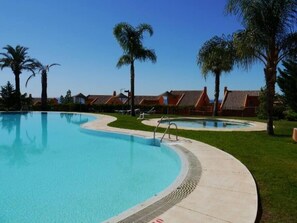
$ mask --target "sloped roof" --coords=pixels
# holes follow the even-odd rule
[[[74,97],[86,98],[86,96],[81,93],[78,94],[73,96]]]
[[[204,91],[198,91],[192,90],[186,91],[176,90],[172,90],[170,93],[172,94],[180,97],[177,105],[180,106],[195,106],[197,103],[203,92]]]
[[[233,110],[243,110],[245,105],[245,101],[247,96],[259,96],[260,92],[261,91],[230,91],[228,90],[223,101],[222,109]]]
[[[135,95],[134,100],[135,105],[139,105],[143,100],[150,100],[154,101],[158,100],[159,96],[136,96]]]
[[[119,94],[115,97],[120,98],[128,98],[128,96],[127,96],[122,93]]]
[[[165,92],[158,96],[177,96],[175,95],[174,95],[170,92],[167,91]]]
[[[95,104],[99,105],[104,104],[113,96],[109,95],[88,95],[87,99],[91,104]]]

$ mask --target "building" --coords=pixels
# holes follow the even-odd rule
[[[220,114],[224,116],[256,116],[256,111],[260,104],[259,99],[260,91],[254,90],[255,91],[247,90],[228,90],[226,86],[224,89],[224,97],[220,107]]]
[[[85,104],[86,102],[87,97],[81,93],[80,93],[77,95],[73,96],[73,103],[80,104]]]
[[[193,113],[206,115],[207,112],[211,112],[211,107],[209,104],[209,99],[207,93],[207,89],[205,86],[202,91],[192,90],[175,90],[167,91],[160,95],[136,95],[134,98],[134,102],[135,106],[156,106],[165,105],[174,107],[183,108],[187,110],[182,113],[189,114]],[[128,96],[122,93],[118,94],[117,95],[115,90],[112,95],[90,95],[86,96],[81,93],[77,95],[73,96],[73,102],[78,104],[99,105],[126,105],[130,103],[130,100]]]

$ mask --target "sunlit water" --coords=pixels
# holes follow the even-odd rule
[[[168,124],[169,122],[174,123],[179,127],[196,128],[210,128],[229,129],[236,129],[249,127],[252,126],[248,123],[231,121],[224,120],[208,119],[172,119],[170,120],[162,120],[161,123]]]
[[[181,169],[180,159],[175,152],[163,146],[159,147],[152,146],[150,141],[136,138],[91,131],[81,129],[79,124],[93,120],[92,116],[57,113],[28,113],[14,114],[0,113],[0,223],[83,223],[100,222],[118,214],[148,199],[166,188],[175,180]]]

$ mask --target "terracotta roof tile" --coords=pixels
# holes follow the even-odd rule
[[[259,96],[260,92],[261,91],[230,91],[228,90],[227,94],[224,99],[222,109],[232,110],[243,110],[244,108],[245,101],[247,96]]]
[[[112,96],[113,95],[88,95],[87,99],[89,103],[99,105],[105,104]]]
[[[180,91],[174,90],[169,93],[182,97],[179,99],[178,106],[195,106],[198,101],[200,97],[203,92],[204,91],[197,91],[193,90],[187,91]]]
[[[159,97],[157,96],[136,96],[135,95],[134,100],[135,105],[139,105],[143,100],[150,100],[154,101],[158,100]]]

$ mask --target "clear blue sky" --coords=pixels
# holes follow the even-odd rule
[[[157,95],[169,90],[200,90],[207,85],[209,97],[213,99],[214,85],[214,78],[210,74],[206,81],[201,75],[200,69],[196,64],[196,56],[203,43],[215,35],[230,34],[242,27],[235,17],[224,15],[225,0],[103,0],[28,0],[24,1],[16,0],[2,0],[0,11],[0,42],[1,52],[5,51],[1,48],[8,44],[13,46],[20,45],[28,47],[30,56],[39,60],[44,64],[57,63],[62,65],[51,69],[48,76],[48,97],[58,97],[70,89],[73,95],[81,92],[86,95],[91,94],[112,94],[113,90],[130,89],[130,82],[129,66],[116,69],[116,63],[122,52],[112,33],[114,26],[120,22],[127,22],[134,26],[143,23],[149,23],[153,28],[155,34],[151,37],[145,36],[144,45],[148,48],[154,49],[157,56],[157,64],[149,62],[136,63],[136,95]],[[254,90],[264,86],[264,77],[262,65],[256,65],[248,72],[235,68],[232,72],[221,77],[221,91],[226,85],[230,89]],[[29,86],[25,89],[25,83],[29,73],[21,73],[21,87],[22,93],[26,92],[40,98],[41,88],[41,83],[39,75],[29,82]],[[10,69],[3,69],[0,73],[0,85],[2,86],[9,81],[14,84],[14,77]]]

